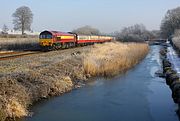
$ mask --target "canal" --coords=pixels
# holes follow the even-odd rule
[[[169,88],[166,84],[164,79],[155,76],[155,72],[161,69],[161,65],[159,55],[160,46],[156,45],[157,46],[151,46],[151,50],[144,60],[132,69],[125,73],[113,78],[109,79],[99,78],[91,81],[87,83],[83,88],[77,89],[58,97],[52,98],[49,100],[42,101],[31,108],[34,116],[26,118],[20,120],[23,121],[177,121],[179,120],[176,114],[177,105],[173,101],[171,97],[171,92]]]

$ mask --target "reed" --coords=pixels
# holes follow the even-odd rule
[[[86,74],[90,74],[92,76],[112,76],[117,74],[121,72],[123,72],[137,64],[137,63],[145,57],[148,52],[149,49],[147,44],[145,43],[126,43],[112,42],[110,43],[106,43],[102,45],[101,44],[97,44],[93,46],[92,50],[88,54],[84,56],[83,64]]]

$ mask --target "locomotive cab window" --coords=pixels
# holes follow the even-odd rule
[[[45,38],[45,35],[39,35],[41,36],[38,38],[43,39]]]
[[[52,35],[42,34],[41,36],[40,34],[40,39],[52,39]]]
[[[47,40],[48,39],[52,39],[52,35],[46,35]]]

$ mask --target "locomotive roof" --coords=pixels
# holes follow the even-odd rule
[[[39,34],[46,33],[51,33],[53,35],[57,36],[62,35],[66,35],[70,36],[74,35],[69,33],[57,31],[48,31],[46,30],[42,32]]]

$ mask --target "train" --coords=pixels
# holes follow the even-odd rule
[[[97,43],[100,43],[109,42],[115,39],[113,38],[115,37],[107,36],[103,36],[87,35],[79,35],[75,33],[69,32],[52,31],[44,30],[46,31],[42,31],[39,35],[39,44],[41,47],[42,48],[48,50],[55,50],[63,48],[68,48],[77,46],[90,45]]]

